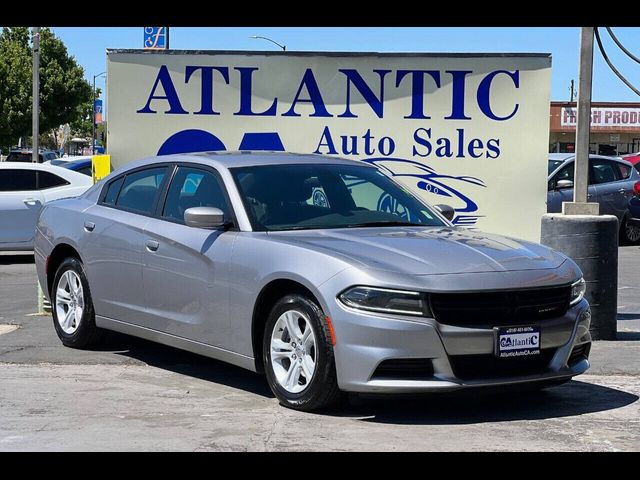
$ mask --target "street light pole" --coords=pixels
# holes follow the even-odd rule
[[[96,98],[96,93],[95,82],[96,78],[103,76],[107,72],[103,72],[97,75],[93,75],[93,82],[92,91],[93,95],[92,108],[92,146],[91,150],[93,155],[95,155],[96,130],[95,106]]]
[[[257,36],[253,35],[255,36],[251,36],[248,38],[257,39],[263,39],[268,41],[276,45],[284,51],[286,51],[286,46],[281,44],[270,38],[263,36]]]
[[[32,45],[33,49],[32,56],[32,126],[32,163],[38,163],[39,159],[39,75],[40,53],[40,27],[33,27],[32,32]]]

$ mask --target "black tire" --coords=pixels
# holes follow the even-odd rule
[[[76,258],[71,257],[65,259],[58,268],[53,281],[51,293],[52,312],[54,327],[58,336],[63,344],[68,347],[82,349],[96,346],[102,338],[105,331],[95,326],[95,314],[88,282],[84,270],[82,262]],[[77,274],[82,284],[84,307],[78,328],[73,333],[69,334],[64,331],[59,322],[56,304],[56,292],[62,276],[70,269]]]
[[[289,408],[302,411],[317,411],[339,403],[345,397],[338,387],[335,366],[334,355],[329,328],[322,310],[315,302],[307,296],[302,294],[290,294],[279,300],[272,309],[267,320],[263,341],[263,358],[266,375],[269,386],[282,405]],[[317,342],[316,359],[316,366],[311,380],[304,390],[298,393],[292,393],[285,390],[278,382],[271,361],[271,353],[270,344],[273,331],[280,316],[288,310],[299,310],[307,315],[311,321],[311,326]]]
[[[620,245],[635,245],[640,244],[640,239],[632,239],[627,231],[627,222],[630,217],[626,216],[622,220],[619,234],[620,240]],[[640,227],[635,227],[639,229]]]

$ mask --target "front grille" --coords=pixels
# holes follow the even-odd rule
[[[380,363],[374,373],[371,379],[427,379],[433,377],[433,367],[431,359],[417,358],[409,359],[392,359],[386,360]]]
[[[458,355],[450,356],[451,365],[455,376],[460,379],[465,380],[495,379],[497,378],[526,376],[544,373],[557,349],[544,349],[537,355],[531,355],[519,357],[498,358],[492,354],[468,355]]]
[[[569,366],[573,365],[584,359],[588,359],[590,351],[591,346],[590,342],[582,345],[575,346],[572,351],[567,362]]]
[[[430,293],[430,306],[436,320],[441,323],[450,325],[466,327],[480,327],[524,324],[534,321],[557,317],[564,315],[569,307],[571,287],[567,286],[530,290],[477,292],[471,293]]]

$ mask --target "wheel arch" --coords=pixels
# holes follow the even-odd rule
[[[47,281],[47,289],[50,294],[52,288],[55,275],[61,263],[67,258],[76,258],[82,262],[82,258],[76,248],[68,243],[63,242],[56,245],[48,257],[45,268],[45,273]]]
[[[256,371],[260,372],[264,372],[263,355],[263,341],[264,331],[267,319],[272,307],[279,299],[288,294],[295,293],[304,294],[314,300],[326,313],[326,309],[319,295],[313,292],[311,288],[296,280],[289,278],[278,278],[268,282],[261,290],[256,298],[253,310],[251,328],[252,347],[253,351]]]

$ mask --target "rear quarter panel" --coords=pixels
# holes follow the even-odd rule
[[[82,211],[90,206],[91,202],[83,198],[66,198],[47,203],[41,211],[37,222],[34,243],[34,256],[38,278],[46,297],[50,300],[47,289],[46,274],[45,268],[47,259],[57,245],[64,244],[70,245],[77,251],[82,259],[83,255],[79,243],[83,228],[83,218]]]

